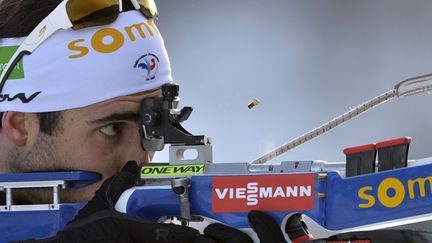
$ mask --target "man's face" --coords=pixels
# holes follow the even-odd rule
[[[134,160],[138,162],[150,162],[154,152],[143,151],[140,145],[140,139],[137,122],[140,103],[145,98],[160,96],[161,92],[157,91],[150,92],[116,98],[86,107],[63,111],[57,129],[52,136],[39,132],[29,135],[29,141],[28,150],[15,158],[17,165],[14,170],[28,171],[47,170],[77,170],[94,171],[100,173],[103,178],[99,182],[78,190],[70,190],[63,193],[62,198],[63,202],[73,202],[89,200],[105,179],[118,173],[125,163],[130,160]],[[36,201],[45,201],[40,198]]]

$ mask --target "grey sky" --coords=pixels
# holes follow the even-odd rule
[[[157,24],[163,35],[171,59],[174,79],[181,85],[181,106],[189,105],[194,107],[194,112],[184,126],[194,134],[204,134],[213,138],[214,162],[246,162],[327,121],[353,107],[390,89],[398,82],[414,76],[431,73],[432,53],[432,14],[432,1],[420,0],[323,0],[317,1],[305,0],[158,0],[160,16]],[[409,158],[414,159],[431,156],[431,124],[432,114],[429,110],[432,99],[432,95],[421,95],[391,101],[362,115],[327,133],[285,154],[273,161],[320,159],[330,161],[344,161],[343,149],[350,146],[370,143],[403,136],[413,137]],[[251,110],[246,107],[253,98],[261,99],[261,104]],[[158,154],[157,160],[167,160],[167,151]]]

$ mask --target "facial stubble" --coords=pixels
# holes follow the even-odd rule
[[[9,170],[11,173],[32,172],[42,172],[65,171],[72,171],[77,169],[72,168],[73,163],[59,153],[59,150],[56,145],[56,136],[52,136],[41,133],[37,138],[32,148],[28,151],[24,152],[17,149],[11,151],[8,155]],[[52,203],[52,189],[35,189],[29,190],[25,189],[15,190],[13,197],[16,204],[41,204]],[[60,191],[60,198],[61,202],[76,202],[86,200],[89,198],[82,198],[82,193],[80,189],[65,189]]]

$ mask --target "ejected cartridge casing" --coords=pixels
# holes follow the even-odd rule
[[[257,99],[253,99],[248,105],[248,108],[251,109],[259,104],[261,102]]]

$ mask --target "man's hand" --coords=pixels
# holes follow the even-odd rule
[[[256,233],[261,243],[285,243],[286,241],[283,234],[278,225],[270,216],[260,211],[251,211],[248,215],[249,223]],[[214,223],[205,228],[204,231],[205,236],[214,240],[215,241],[209,241],[207,242],[228,243],[253,243],[253,240],[245,233],[237,229],[218,223]]]
[[[189,227],[168,224],[145,222],[135,217],[115,211],[114,207],[118,199],[123,192],[129,188],[134,186],[138,175],[139,168],[135,161],[129,161],[123,168],[119,174],[106,180],[85,207],[79,211],[75,218],[61,231],[55,236],[48,239],[40,240],[29,240],[20,242],[49,243],[95,242],[150,243],[180,243],[184,242],[203,243],[253,243],[252,239],[245,233],[241,231],[222,224],[211,224],[204,231],[204,235],[200,235],[199,231]],[[252,211],[249,215],[249,221],[251,225],[257,233],[262,243],[280,243],[285,242],[283,235],[278,226],[270,216],[258,211]]]

